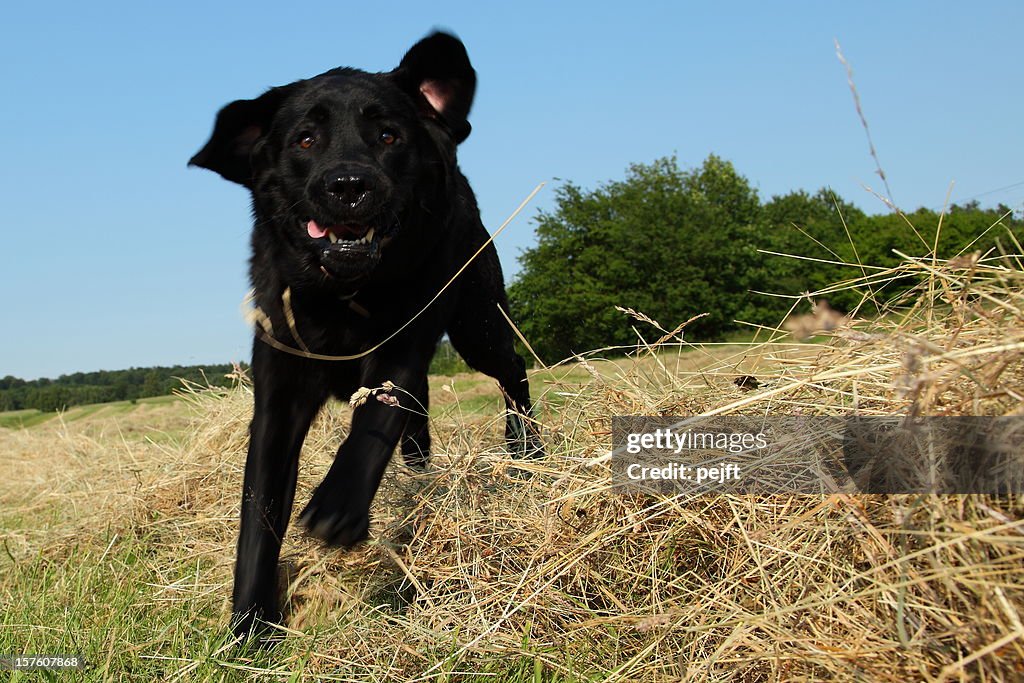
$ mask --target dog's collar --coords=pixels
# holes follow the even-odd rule
[[[359,291],[358,290],[350,294],[338,296],[339,300],[348,303],[348,308],[362,317],[369,318],[370,312],[353,299],[358,295]],[[322,265],[321,270],[328,279],[332,277]]]
[[[365,318],[369,318],[370,314],[368,310],[357,302],[356,302],[354,298],[356,294],[353,294],[341,299],[348,302],[348,308],[352,311]]]
[[[347,295],[339,295],[339,301],[347,302],[348,308],[362,317],[369,318],[370,314],[368,310],[357,302],[356,303],[355,298],[359,292],[357,291]]]

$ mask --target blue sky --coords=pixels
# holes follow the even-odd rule
[[[251,3],[15,3],[0,11],[0,74],[5,93],[0,118],[0,282],[6,303],[0,326],[0,373],[30,378],[90,370],[248,359],[251,341],[239,310],[247,285],[249,206],[244,190],[185,163],[208,137],[216,110],[229,101],[340,65],[388,71],[414,42],[437,26],[455,31],[464,41],[480,78],[471,137],[460,149],[460,163],[477,192],[485,222],[493,231],[537,183],[561,178],[588,187],[623,176],[627,165],[673,154],[688,168],[713,153],[732,161],[764,197],[826,186],[872,213],[886,209],[861,186],[880,187],[842,67],[835,55],[835,38],[850,61],[874,141],[899,206],[940,208],[953,181],[952,199],[1021,207],[1024,201],[1020,113],[1024,108],[1018,39],[1024,8],[1020,2],[568,3]],[[515,271],[517,253],[533,244],[533,214],[552,205],[554,181],[497,241],[507,277]]]

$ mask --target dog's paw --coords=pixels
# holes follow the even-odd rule
[[[535,425],[529,423],[516,413],[509,413],[506,424],[506,441],[508,449],[513,456],[519,458],[542,458],[547,456],[539,434]]]
[[[282,638],[283,631],[275,628],[274,623],[281,622],[280,618],[268,620],[266,611],[259,608],[254,607],[249,609],[232,611],[231,628],[235,636],[240,639],[239,644],[246,647],[257,646],[255,647],[272,646]]]
[[[298,522],[306,527],[308,534],[332,546],[351,547],[366,539],[369,531],[369,509],[354,510],[345,505],[332,505],[327,500],[318,500],[319,496],[315,494],[301,515]]]
[[[521,450],[517,455],[524,458],[543,458],[547,455],[542,442],[539,436],[531,430],[526,439],[519,442]]]
[[[425,423],[424,428],[416,433],[403,435],[401,443],[401,451],[405,465],[411,469],[418,472],[422,472],[426,470],[428,461],[430,457],[430,439]]]
[[[530,439],[513,439],[507,440],[507,447],[512,456],[518,459],[536,459],[546,457],[546,452],[539,438],[534,438]]]
[[[417,472],[425,472],[430,458],[430,453],[420,451],[411,453],[403,450],[403,456],[404,464],[409,468]]]

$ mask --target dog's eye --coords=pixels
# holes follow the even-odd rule
[[[380,140],[383,144],[387,145],[391,145],[395,143],[398,138],[398,134],[390,130],[384,130],[380,135]]]
[[[311,148],[315,144],[316,138],[312,135],[308,134],[304,134],[299,137],[298,144],[300,148],[305,150]]]

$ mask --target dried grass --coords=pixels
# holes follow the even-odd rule
[[[1019,496],[755,496],[631,497],[612,493],[608,457],[611,415],[767,413],[782,415],[1008,415],[1024,411],[1024,272],[1018,257],[990,257],[946,262],[920,258],[837,286],[876,292],[884,282],[915,280],[916,288],[878,319],[805,320],[796,328],[825,334],[801,345],[780,327],[751,345],[691,347],[675,332],[617,362],[590,357],[534,375],[547,397],[563,404],[543,414],[549,457],[527,462],[512,459],[501,447],[502,420],[454,417],[433,421],[435,453],[428,473],[416,474],[393,462],[373,507],[372,541],[355,552],[329,551],[292,531],[283,549],[291,629],[272,664],[233,660],[223,665],[249,677],[390,680],[459,680],[482,674],[525,679],[670,680],[1024,680],[1024,506]],[[32,431],[2,435],[11,457],[0,473],[26,481],[24,496],[4,498],[30,515],[37,498],[74,497],[67,538],[23,538],[12,553],[43,544],[53,550],[98,528],[144,527],[155,546],[154,565],[191,556],[205,561],[193,585],[138,586],[145,593],[219,604],[219,617],[202,627],[224,630],[251,396],[243,384],[230,392],[192,391],[197,417],[185,446],[127,443],[96,458],[96,443],[69,436],[42,461],[35,457],[52,436]],[[325,472],[347,427],[348,408],[336,403],[316,421],[305,447],[297,500],[300,507]],[[196,662],[177,651],[176,675],[186,679]]]

